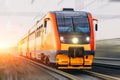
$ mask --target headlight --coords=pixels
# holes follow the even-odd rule
[[[86,37],[86,41],[89,42],[90,41],[90,37]]]
[[[64,42],[62,41],[64,41],[64,37],[62,36],[60,36],[60,41]]]
[[[72,42],[74,43],[78,43],[79,42],[78,38],[74,37],[73,39],[72,37]]]

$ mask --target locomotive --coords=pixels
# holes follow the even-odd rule
[[[53,63],[59,69],[91,69],[92,67],[92,63],[94,59],[95,51],[95,39],[94,30],[97,30],[97,24],[98,23],[94,24],[94,21],[97,22],[97,19],[92,18],[92,17],[91,13],[83,11],[74,11],[74,9],[66,9],[66,8],[61,11],[51,11],[49,12],[36,23],[28,32],[18,43],[19,53],[20,55],[39,60],[43,63],[48,64]]]

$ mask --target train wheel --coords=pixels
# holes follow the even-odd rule
[[[55,68],[58,69],[59,65],[60,64],[56,63]]]
[[[45,62],[46,65],[50,65],[50,62],[48,57],[46,57]]]
[[[41,57],[40,55],[41,58],[40,60],[43,64],[45,61],[45,57],[44,53],[41,53]]]

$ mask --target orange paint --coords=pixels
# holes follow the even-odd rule
[[[90,14],[88,14],[88,17],[90,25],[90,42],[91,50],[95,50],[95,46],[93,45],[95,45],[94,40],[94,31],[93,22],[92,15]]]

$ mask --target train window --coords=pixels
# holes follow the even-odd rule
[[[49,20],[45,21],[45,28],[46,28],[45,32],[48,33],[51,31],[50,24],[51,26],[50,22],[50,18]]]
[[[58,27],[59,31],[62,32],[71,32],[72,30],[72,28],[68,27]]]
[[[90,31],[90,28],[88,19],[87,14],[83,12],[79,13],[74,13],[76,12],[72,13],[62,13],[58,12],[60,13],[56,13],[56,18],[59,32],[61,33],[62,32],[77,32],[88,33],[89,35]]]
[[[47,21],[44,21],[44,26],[46,29],[47,23]]]
[[[61,18],[61,16],[57,18],[58,24],[59,28],[58,26],[59,32],[69,32],[73,31],[72,25],[73,26],[71,17],[67,16],[63,18]]]
[[[38,28],[37,26],[37,30],[41,29],[43,26],[43,24],[41,24]]]
[[[40,31],[41,30],[37,31],[36,36],[37,37],[41,36],[40,35]]]
[[[43,24],[42,24],[38,27],[37,28],[36,33],[36,37],[39,37],[42,30]]]
[[[76,33],[77,32],[80,32],[89,33],[90,29],[89,28],[89,22],[87,17],[79,17],[75,16],[77,17],[73,17],[73,21],[75,28]]]

